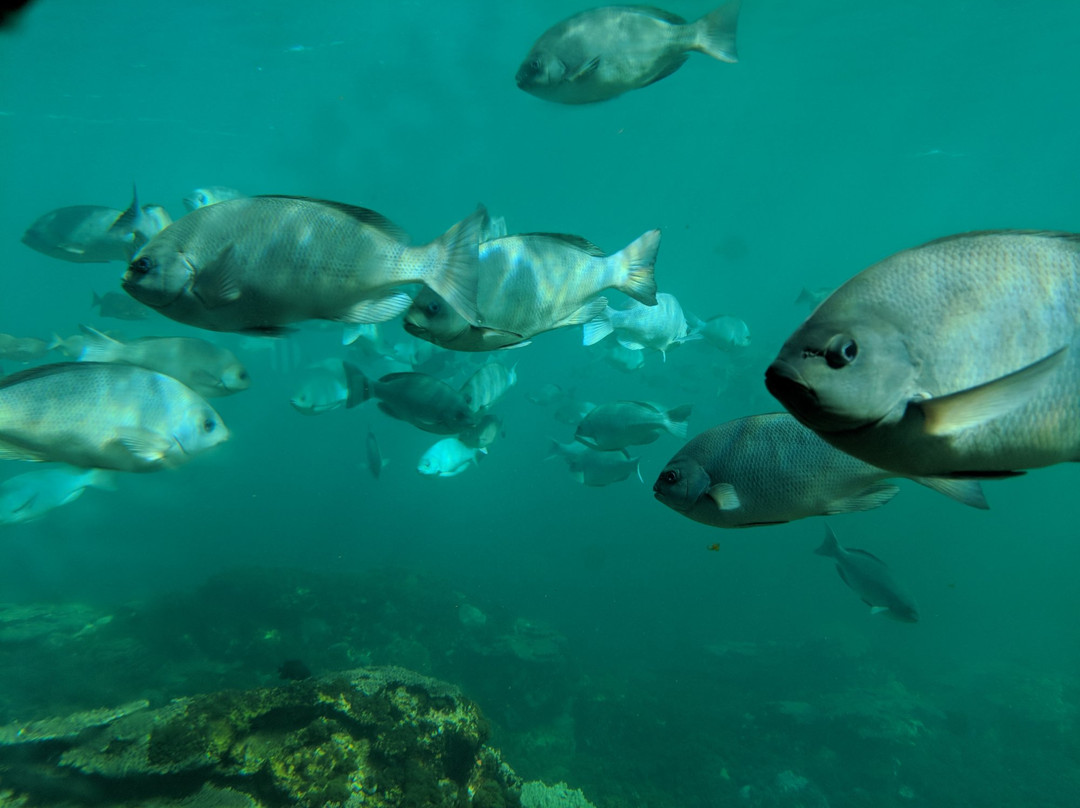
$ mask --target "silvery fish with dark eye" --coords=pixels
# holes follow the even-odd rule
[[[807,517],[870,510],[888,502],[900,489],[884,480],[898,475],[863,462],[833,447],[787,413],[772,413],[745,417],[716,426],[694,437],[664,466],[653,487],[655,499],[692,520],[717,527],[733,528],[782,523]],[[912,480],[975,508],[987,508],[978,481],[915,477]]]
[[[692,405],[684,405],[667,410],[653,403],[630,401],[618,401],[600,405],[590,410],[578,424],[575,435],[576,440],[592,448],[606,451],[619,450],[631,445],[641,445],[655,442],[664,431],[680,438],[685,438],[687,431],[687,423],[692,411]]]
[[[537,40],[517,71],[516,82],[521,89],[545,100],[566,104],[582,104],[603,101],[661,80],[678,70],[691,52],[698,51],[723,62],[737,62],[735,39],[740,0],[733,0],[692,23],[661,9],[645,6],[609,6],[581,12],[553,26]]]
[[[1080,235],[1037,231],[989,231],[950,236],[894,255],[854,276],[827,298],[789,338],[766,373],[766,387],[797,418],[836,447],[871,464],[906,475],[1007,476],[1021,470],[1080,459]]]
[[[416,372],[400,372],[386,375],[375,381],[361,377],[352,383],[358,401],[376,398],[380,410],[390,417],[408,422],[422,430],[437,434],[454,435],[476,425],[479,419],[466,402],[461,393],[445,382],[435,377]]]
[[[656,306],[645,306],[633,301],[628,307],[621,309],[607,307],[583,327],[583,344],[587,346],[594,345],[613,333],[620,344],[627,349],[639,351],[647,348],[660,351],[666,360],[666,351],[676,345],[702,337],[693,331],[679,302],[674,296],[666,293],[658,293]]]
[[[571,474],[578,482],[590,487],[600,487],[624,480],[635,473],[641,481],[639,466],[639,458],[631,457],[625,450],[617,451],[602,451],[593,449],[579,443],[562,444],[552,439],[550,452],[547,459],[559,456],[566,464]]]
[[[295,321],[321,319],[352,323],[383,322],[403,312],[412,301],[400,286],[425,283],[468,320],[475,321],[479,232],[486,215],[482,208],[426,246],[409,246],[407,234],[376,212],[335,202],[286,196],[263,196],[219,202],[196,209],[159,233],[136,255],[123,278],[124,289],[134,298],[173,319],[210,330],[272,333]]]
[[[102,363],[63,363],[45,365],[0,379],[0,459],[61,462],[80,467],[145,472],[178,465],[227,439],[229,432],[214,409],[197,394],[174,378],[139,367]]]

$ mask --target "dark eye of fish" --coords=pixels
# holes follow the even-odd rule
[[[435,316],[441,311],[441,305],[439,301],[430,301],[425,307],[425,312],[430,318]]]
[[[206,419],[203,424],[203,428],[205,432],[210,433],[216,428],[216,424],[215,420],[211,419]]]
[[[858,355],[858,345],[853,339],[845,335],[836,335],[830,341],[825,350],[825,358],[830,367],[837,369],[850,365]]]
[[[153,265],[151,259],[144,256],[135,261],[130,264],[129,269],[131,271],[140,274],[146,274],[152,269]]]
[[[673,485],[678,481],[679,477],[678,473],[672,469],[661,473],[660,480],[667,485]]]

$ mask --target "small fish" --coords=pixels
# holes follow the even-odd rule
[[[388,374],[375,381],[363,378],[356,384],[361,402],[373,397],[378,399],[378,407],[386,415],[412,424],[421,430],[438,434],[455,435],[477,423],[478,419],[464,399],[460,392],[438,378],[417,372],[402,372]]]
[[[714,543],[707,546],[706,549],[710,551],[720,551],[720,543]]]
[[[106,362],[140,366],[173,377],[204,397],[218,397],[230,395],[246,390],[252,382],[245,367],[231,351],[200,338],[186,337],[145,337],[129,342],[122,341],[89,327],[80,325],[84,338],[77,354],[78,361]]]
[[[359,369],[347,361],[331,358],[311,365],[290,401],[291,405],[298,411],[306,415],[319,415],[341,408],[353,408],[362,402],[365,379]]]
[[[615,339],[604,339],[594,345],[589,347],[597,353],[604,362],[620,371],[629,373],[639,370],[645,365],[645,357],[643,351],[627,348]]]
[[[692,520],[717,527],[734,528],[782,523],[812,516],[871,510],[886,503],[900,490],[894,485],[883,482],[896,474],[865,463],[833,447],[786,412],[743,417],[712,428],[694,437],[667,463],[653,486],[655,499]],[[916,477],[912,480],[974,508],[988,508],[978,481]]]
[[[501,434],[502,422],[499,417],[491,413],[484,413],[475,425],[462,430],[458,437],[465,446],[472,448],[476,448],[484,452],[495,440]]]
[[[565,461],[572,476],[579,482],[589,487],[600,487],[622,481],[634,474],[641,480],[639,465],[639,458],[632,457],[625,451],[597,451],[579,443],[563,444],[553,440],[548,458],[559,457]]]
[[[814,553],[835,559],[839,577],[876,613],[882,613],[891,618],[902,622],[915,623],[919,618],[918,610],[913,599],[896,579],[884,561],[864,550],[852,548],[846,549],[839,544],[831,528],[825,525],[826,536],[822,544]]]
[[[573,397],[567,397],[557,406],[552,415],[556,421],[571,426],[577,427],[587,414],[596,408],[596,405],[592,402],[577,399]]]
[[[508,369],[504,365],[494,362],[490,362],[477,369],[461,388],[461,392],[466,402],[474,412],[479,413],[488,409],[503,397],[517,382],[516,365]]]
[[[108,292],[99,296],[95,291],[92,295],[91,308],[98,308],[99,316],[115,319],[134,321],[144,320],[150,317],[153,310],[124,294],[116,292]]]
[[[851,278],[822,303],[788,339],[765,375],[767,389],[798,419],[836,447],[867,462],[905,475],[975,477],[1011,476],[1021,470],[1080,460],[1080,234],[1028,231],[989,231],[950,236],[894,255]]]
[[[369,429],[367,434],[366,443],[366,457],[368,469],[374,478],[379,479],[382,469],[388,465],[389,461],[383,457],[375,434]]]
[[[298,659],[288,659],[278,669],[279,678],[283,680],[292,681],[302,681],[311,678],[312,674],[310,670],[304,662]]]
[[[197,393],[171,377],[135,366],[100,363],[60,363],[41,366],[0,379],[0,459],[61,462],[80,467],[145,472],[176,466],[226,440],[230,433],[218,414]]]
[[[684,405],[666,411],[651,402],[618,401],[596,406],[578,424],[575,436],[576,440],[592,448],[606,451],[619,450],[631,445],[641,445],[655,442],[664,430],[679,438],[685,438],[687,431],[687,421],[691,415],[692,405]]]
[[[187,211],[191,212],[202,207],[229,200],[247,198],[247,195],[233,188],[222,186],[209,186],[196,189],[183,198],[183,204]]]
[[[564,400],[568,395],[559,385],[551,383],[546,383],[528,393],[526,397],[529,401],[540,406],[545,406]]]
[[[278,333],[291,323],[313,319],[355,323],[383,322],[404,311],[413,302],[400,286],[424,283],[469,321],[475,321],[479,231],[486,214],[482,208],[426,246],[410,247],[406,233],[375,211],[330,201],[284,196],[263,196],[229,200],[198,208],[157,234],[135,257],[124,276],[123,287],[132,297],[179,322],[219,331]]]
[[[732,63],[737,61],[735,37],[740,0],[733,0],[692,23],[668,11],[646,6],[609,6],[581,12],[553,26],[537,40],[517,71],[516,82],[521,89],[545,100],[566,104],[582,104],[603,101],[663,79],[679,69],[692,51],[702,52],[718,60]]]
[[[129,261],[134,253],[161,229],[163,209],[155,205],[142,207],[139,203],[137,192],[133,187],[133,199],[128,209],[123,211],[107,207],[82,205],[65,207],[51,211],[38,218],[23,235],[22,242],[37,251],[58,259],[78,263],[102,263],[112,261]]]
[[[645,306],[635,302],[625,309],[617,310],[607,307],[595,318],[584,325],[583,345],[593,345],[613,333],[620,344],[631,350],[653,349],[662,352],[666,361],[666,351],[675,345],[691,340],[701,338],[699,334],[693,333],[681,306],[674,296],[661,292],[657,297],[657,306]]]
[[[751,337],[749,329],[745,322],[737,318],[725,315],[720,315],[703,322],[695,329],[706,341],[718,348],[725,351],[748,347],[751,343]]]
[[[51,346],[43,340],[30,337],[16,337],[6,334],[0,334],[0,359],[21,362],[33,361],[46,356]]]
[[[58,466],[19,474],[0,483],[0,524],[14,524],[38,520],[54,509],[75,501],[87,487],[96,487],[110,490],[114,489],[111,472],[95,469],[83,469],[66,466]]]
[[[425,476],[450,477],[456,476],[468,469],[470,465],[476,465],[481,450],[468,447],[457,438],[453,437],[448,437],[437,442],[424,452],[418,464],[418,472]]]
[[[483,351],[523,346],[540,333],[587,322],[603,310],[607,300],[597,297],[605,289],[614,288],[649,306],[656,304],[654,269],[661,231],[651,230],[620,251],[610,256],[580,236],[545,233],[533,233],[495,238],[480,243],[477,301],[478,318],[473,325],[451,308],[432,290],[420,290],[405,316],[405,329],[415,336],[456,351]]]

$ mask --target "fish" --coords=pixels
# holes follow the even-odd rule
[[[623,481],[635,473],[641,479],[639,464],[639,458],[631,457],[625,450],[617,451],[598,451],[579,443],[564,444],[552,439],[548,459],[559,457],[566,463],[571,474],[577,481],[589,487],[600,487]]]
[[[616,340],[604,339],[589,348],[594,350],[604,362],[622,372],[630,373],[641,369],[645,364],[644,351],[628,349]]]
[[[361,402],[377,397],[379,410],[390,417],[410,423],[421,430],[437,434],[455,435],[477,423],[478,419],[460,392],[439,378],[416,372],[399,372],[386,375],[375,381],[362,377],[357,381],[358,393]]]
[[[501,434],[502,422],[500,418],[492,413],[483,413],[475,425],[467,427],[460,432],[458,437],[465,446],[478,449],[484,452],[495,440]]]
[[[830,295],[835,289],[835,287],[826,286],[813,288],[803,287],[794,302],[797,305],[804,305],[812,310]]]
[[[701,338],[701,334],[693,333],[683,309],[675,297],[666,293],[658,293],[656,306],[646,306],[633,301],[626,309],[618,310],[607,307],[583,327],[583,344],[587,346],[594,345],[613,333],[622,346],[631,350],[653,349],[661,352],[666,362],[666,351],[675,345],[688,341]]]
[[[751,336],[748,326],[743,320],[727,315],[720,315],[701,322],[695,329],[704,339],[717,348],[727,351],[748,347],[751,343]]]
[[[887,503],[900,489],[884,481],[896,475],[837,450],[786,412],[748,416],[723,423],[694,437],[670,459],[658,476],[653,488],[655,499],[691,520],[716,527],[737,528],[784,523],[808,517],[869,510]],[[988,508],[979,481],[915,477],[911,479],[973,508]]]
[[[78,499],[87,487],[95,487],[113,491],[112,472],[99,469],[87,469],[61,465],[54,467],[25,472],[7,479],[0,483],[0,524],[9,525],[39,520],[54,509],[71,503]]]
[[[619,290],[645,305],[656,304],[654,268],[660,241],[660,230],[650,230],[618,252],[610,255],[580,236],[551,233],[532,233],[494,238],[480,243],[476,323],[472,323],[448,306],[433,289],[421,289],[403,318],[407,332],[446,348],[461,351],[486,351],[524,346],[540,333],[585,323],[603,311],[607,300],[597,296],[608,287]]]
[[[895,254],[852,277],[823,302],[786,341],[764,376],[767,389],[788,411],[832,445],[871,464],[908,476],[1009,477],[1028,469],[1080,460],[1080,234],[1037,231],[983,231],[947,237]]]
[[[232,351],[199,338],[189,337],[143,337],[127,343],[84,325],[80,325],[84,339],[77,355],[78,361],[103,362],[135,365],[173,377],[205,398],[222,397],[244,391],[250,387],[251,381],[248,371]]]
[[[128,296],[118,292],[106,292],[102,296],[93,291],[91,308],[97,308],[100,316],[115,319],[134,321],[145,320],[151,316],[152,310]]]
[[[873,613],[879,613],[901,622],[915,623],[920,619],[915,600],[897,580],[885,562],[865,550],[853,548],[847,549],[840,545],[831,528],[826,524],[824,542],[814,553],[834,559],[841,579],[871,608]]]
[[[596,406],[593,402],[578,399],[568,395],[558,405],[552,414],[554,419],[559,422],[567,425],[576,427]]]
[[[724,62],[737,63],[736,32],[740,0],[732,0],[692,23],[672,13],[650,6],[609,6],[583,11],[560,22],[548,30],[535,42],[516,73],[516,82],[519,88],[541,99],[562,104],[587,104],[608,100],[663,79],[678,70],[694,50]]]
[[[131,296],[174,320],[214,331],[280,333],[291,323],[312,319],[357,323],[383,322],[397,316],[413,302],[400,286],[424,283],[469,321],[475,321],[479,231],[486,214],[482,207],[427,246],[413,247],[402,230],[375,211],[330,201],[288,196],[262,196],[229,200],[201,207],[176,221],[146,244],[130,263],[121,285]]]
[[[0,333],[0,359],[22,362],[37,360],[45,356],[50,349],[50,344],[41,339],[30,337],[18,337]]]
[[[357,367],[347,361],[331,358],[310,365],[304,377],[290,401],[293,408],[305,415],[320,415],[340,408],[352,408],[362,403],[365,378]]]
[[[247,195],[233,188],[225,186],[209,186],[197,188],[183,198],[182,202],[187,211],[191,212],[203,207],[227,200],[247,198]]]
[[[566,391],[558,385],[553,383],[545,383],[527,394],[526,397],[529,401],[539,406],[544,406],[560,402],[566,399],[568,395]]]
[[[67,362],[40,366],[0,379],[0,459],[59,462],[83,468],[98,468],[134,472],[149,472],[182,465],[193,457],[227,440],[230,432],[216,411],[201,396],[171,377],[139,367],[115,364]]]
[[[382,469],[389,464],[388,460],[383,458],[378,441],[374,433],[369,428],[366,439],[366,454],[367,466],[369,471],[375,479],[379,479]]]
[[[137,191],[133,188],[132,202],[126,210],[90,205],[69,206],[53,210],[39,217],[24,233],[21,241],[32,249],[54,258],[75,263],[105,263],[111,261],[130,261],[135,252],[160,229],[162,208],[155,205],[143,207],[139,202]]]
[[[619,450],[631,445],[640,445],[652,443],[665,431],[679,438],[685,438],[687,431],[687,423],[692,411],[692,405],[686,404],[667,411],[653,403],[634,401],[617,401],[599,405],[589,411],[577,426],[574,439],[592,448],[606,451]]]
[[[463,385],[460,391],[466,402],[474,412],[480,413],[487,410],[501,399],[517,382],[516,365],[508,369],[504,365],[494,362],[489,362],[476,370]]]
[[[417,468],[419,473],[425,476],[450,477],[456,476],[468,469],[470,465],[476,465],[482,450],[468,447],[457,438],[449,437],[438,441],[423,453]]]

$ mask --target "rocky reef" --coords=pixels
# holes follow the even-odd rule
[[[0,727],[0,805],[24,808],[110,806],[117,808],[326,806],[519,808],[521,785],[510,768],[486,742],[490,730],[478,707],[452,686],[400,667],[355,669],[269,688],[227,691],[181,698],[153,710],[144,700],[118,708],[83,711],[71,715]]]

